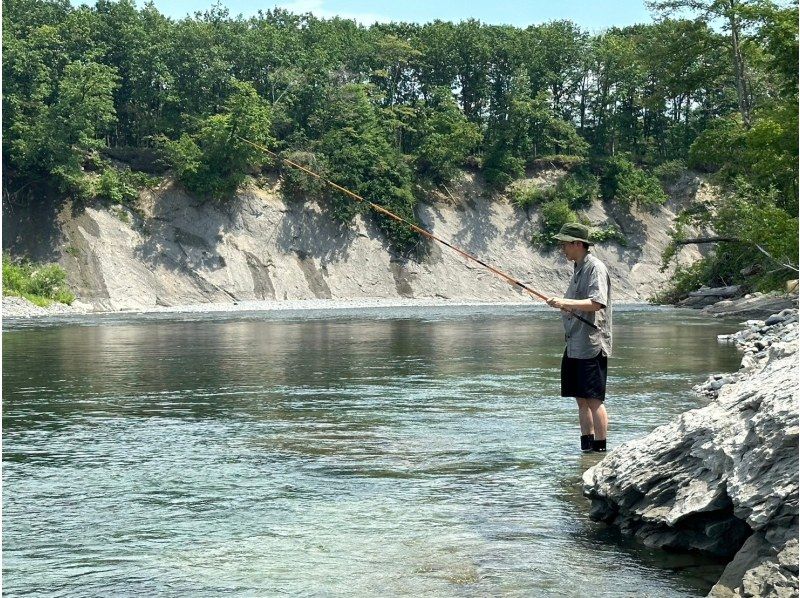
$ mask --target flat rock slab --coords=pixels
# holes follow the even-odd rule
[[[767,294],[756,293],[739,299],[718,301],[703,308],[703,312],[717,317],[740,316],[744,318],[753,318],[764,319],[782,310],[798,307],[798,295],[781,293]]]

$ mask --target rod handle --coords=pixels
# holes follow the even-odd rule
[[[579,320],[588,325],[594,329],[600,331],[599,327],[585,318],[579,315],[573,311],[569,310],[571,314],[572,315]]]

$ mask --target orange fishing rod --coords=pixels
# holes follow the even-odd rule
[[[370,201],[359,195],[323,177],[317,173],[270,150],[266,147],[236,135],[238,139],[297,169],[325,183],[355,200],[365,204],[374,210],[396,221],[404,224],[419,234],[425,237],[441,243],[466,258],[477,263],[511,284],[546,302],[550,299],[547,296],[528,286],[517,279],[486,263],[477,257],[465,251],[425,229],[397,215],[380,205]],[[569,309],[564,309],[576,318],[598,331],[599,329],[595,324]]]

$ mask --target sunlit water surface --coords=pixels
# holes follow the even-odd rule
[[[57,318],[30,323],[6,320],[3,341],[3,590],[8,595],[112,596],[157,594],[191,596],[249,595],[456,596],[699,596],[707,592],[721,565],[642,549],[587,518],[588,503],[581,495],[580,475],[600,457],[580,455],[575,402],[558,396],[563,333],[553,312],[521,306],[348,311]],[[644,434],[683,411],[705,404],[689,388],[711,372],[736,370],[739,358],[733,348],[717,345],[715,335],[736,330],[735,322],[711,321],[686,312],[629,307],[615,313],[615,355],[610,361],[611,448]]]

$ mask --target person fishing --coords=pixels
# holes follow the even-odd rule
[[[574,263],[574,270],[565,297],[552,297],[547,300],[549,306],[562,310],[566,346],[561,365],[561,396],[576,398],[581,433],[580,440],[581,450],[585,452],[605,452],[607,447],[608,415],[605,406],[607,374],[607,360],[612,351],[612,312],[610,279],[606,266],[590,251],[589,228],[579,223],[567,223],[562,226],[559,233],[555,235],[566,258]]]

